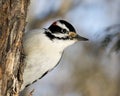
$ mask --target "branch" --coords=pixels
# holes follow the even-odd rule
[[[27,9],[29,2],[29,0],[2,0],[0,3],[0,13],[1,11],[0,20],[0,64],[2,71],[2,86],[1,91],[2,96],[18,96],[19,91],[22,83],[23,82],[22,77],[24,67],[22,53],[22,37],[24,30],[25,24],[26,24],[25,20],[26,20]]]

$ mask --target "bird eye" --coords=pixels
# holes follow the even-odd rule
[[[62,32],[65,33],[68,31],[66,29],[62,29]]]

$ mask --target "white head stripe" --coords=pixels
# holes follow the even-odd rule
[[[58,21],[56,25],[60,26],[62,28],[67,30],[68,32],[69,30],[66,26],[65,24],[62,24],[59,22]]]

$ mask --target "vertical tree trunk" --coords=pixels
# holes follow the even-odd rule
[[[22,45],[21,40],[22,42],[22,37],[24,29],[26,22],[25,23],[26,18],[27,8],[29,4],[29,0],[0,0],[0,69],[2,69],[2,73],[0,76],[2,79],[1,95],[4,96],[18,96],[19,90],[21,86],[23,80],[22,79],[22,75],[24,67],[22,55]]]

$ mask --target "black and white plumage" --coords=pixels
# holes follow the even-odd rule
[[[25,62],[26,66],[24,71],[23,78],[24,82],[22,86],[22,90],[26,85],[30,84],[39,78],[40,78],[46,73],[55,67],[58,63],[62,55],[63,51],[67,46],[71,45],[77,41],[80,40],[87,40],[87,39],[76,34],[74,27],[66,21],[62,20],[57,20],[47,29],[36,29],[26,33],[24,36],[23,43],[24,52],[26,56],[25,58]]]

